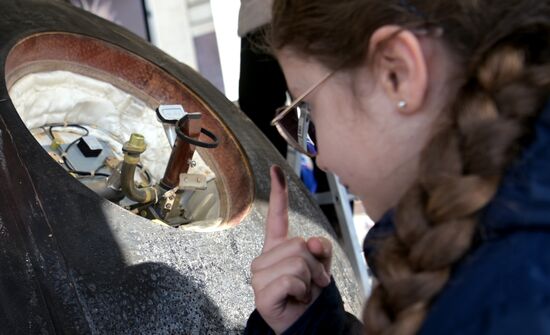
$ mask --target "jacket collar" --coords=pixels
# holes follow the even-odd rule
[[[536,121],[532,141],[523,151],[518,159],[507,172],[496,195],[483,212],[481,218],[481,227],[482,238],[488,238],[492,236],[517,230],[550,230],[550,100]]]
[[[480,238],[486,239],[520,229],[531,230],[550,230],[550,99],[536,121],[532,141],[523,151],[520,156],[507,172],[494,198],[483,211],[480,217]],[[393,221],[394,211],[391,210],[375,225],[367,237],[364,246],[368,249],[368,242],[385,236],[393,231]]]

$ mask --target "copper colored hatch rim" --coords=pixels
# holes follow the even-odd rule
[[[58,32],[49,32],[32,35],[21,40],[10,50],[5,66],[6,82],[8,89],[20,78],[28,74],[45,71],[62,70],[74,72],[105,81],[141,99],[154,110],[160,104],[182,104],[187,112],[201,112],[203,116],[203,126],[220,136],[220,144],[218,148],[210,150],[199,150],[201,155],[217,175],[217,186],[220,193],[223,227],[233,227],[240,223],[250,211],[254,195],[254,188],[252,171],[246,155],[233,133],[215,112],[195,93],[175,77],[151,62],[118,46],[92,37],[70,33]]]

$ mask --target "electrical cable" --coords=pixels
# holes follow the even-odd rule
[[[92,173],[83,171],[71,170],[70,169],[69,173],[72,173],[82,177],[110,177],[110,174],[102,173]]]
[[[78,124],[62,124],[60,123],[56,124],[47,125],[49,126],[48,132],[52,140],[56,138],[53,134],[53,128],[64,127],[62,128],[67,128],[71,127],[86,131],[84,132],[86,133],[68,144],[66,148],[62,149],[61,157],[66,167],[68,172],[84,177],[97,177],[110,177],[110,174],[102,173],[97,173],[97,171],[104,167],[104,164],[92,172],[80,171],[76,170],[72,164],[68,161],[67,156],[69,149],[81,140],[85,136],[89,136],[89,130],[83,126]]]
[[[53,128],[60,128],[58,127],[68,128],[72,127],[73,128],[77,128],[85,131],[85,134],[81,137],[86,136],[90,135],[89,134],[89,130],[85,127],[79,124],[69,124],[59,123],[55,123],[53,124],[49,124],[49,133],[51,138],[53,139],[55,138],[53,134]]]
[[[219,139],[215,134],[208,130],[204,128],[200,128],[200,133],[208,137],[212,142],[202,142],[197,139],[190,137],[181,130],[183,123],[187,121],[186,119],[182,118],[177,123],[175,128],[177,136],[179,139],[188,143],[195,146],[205,148],[211,148],[209,149],[216,148],[219,144]]]
[[[145,176],[147,180],[147,186],[150,186],[152,182],[152,178],[148,170],[141,164],[137,164],[137,166]]]

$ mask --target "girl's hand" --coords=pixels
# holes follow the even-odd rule
[[[280,167],[274,165],[271,169],[271,190],[264,245],[261,255],[256,258],[251,264],[252,280],[252,286],[254,290],[257,310],[270,327],[277,333],[281,333],[290,327],[318,297],[322,289],[330,284],[330,265],[332,254],[332,245],[327,239],[319,237],[310,238],[307,242],[302,238],[288,238],[288,193],[284,175]]]

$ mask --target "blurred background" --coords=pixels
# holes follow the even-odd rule
[[[181,62],[186,64],[199,72],[212,83],[232,101],[238,101],[238,84],[240,61],[240,39],[237,34],[238,13],[241,0],[69,0],[72,4],[123,26],[147,40]]]

